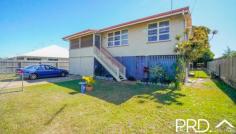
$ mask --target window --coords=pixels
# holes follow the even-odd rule
[[[52,66],[48,65],[44,65],[45,70],[55,70],[56,68]]]
[[[161,41],[169,40],[170,36],[169,33],[170,35],[169,21],[161,21],[163,22],[149,24],[148,27],[148,42],[152,42]]]
[[[162,21],[164,22],[159,22],[159,40],[161,41],[165,40],[169,40],[169,30],[170,32],[169,27],[169,21]]]
[[[36,65],[32,65],[30,66],[26,66],[25,69],[30,70],[37,70],[38,68],[38,66]]]
[[[80,44],[81,49],[82,48],[87,47],[92,47],[93,45],[93,35],[86,35],[88,36],[84,36],[79,39],[81,39]]]
[[[108,33],[108,47],[117,46],[128,45],[128,30],[120,30],[122,31],[117,31],[113,33]]]
[[[121,45],[128,45],[128,30],[122,30],[121,33]]]
[[[108,45],[109,47],[113,46],[114,42],[114,40],[113,33],[109,33],[108,36]]]
[[[76,49],[80,47],[80,39],[73,39],[75,40],[71,40],[70,43],[70,49]]]
[[[31,57],[33,58],[27,58],[28,61],[40,61],[41,59],[42,58],[37,58]]]
[[[157,41],[157,34],[158,30],[157,23],[152,23],[154,24],[149,24],[148,27],[148,40],[149,42],[153,42]]]
[[[48,59],[48,61],[58,61],[58,59],[50,59],[52,58]]]
[[[119,46],[120,44],[120,31],[116,31],[118,32],[115,32],[115,36],[114,39],[115,39],[114,44],[115,46]]]
[[[17,60],[24,60],[24,57],[17,57]]]

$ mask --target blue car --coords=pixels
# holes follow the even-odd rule
[[[19,70],[18,73],[23,73],[24,78],[28,78],[29,79],[34,80],[38,78],[56,77],[60,77],[58,76],[65,77],[67,74],[68,76],[68,71],[63,69],[59,69],[50,65],[47,65],[41,64],[39,65],[34,65],[28,66],[24,68]]]

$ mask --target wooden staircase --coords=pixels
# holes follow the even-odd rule
[[[105,48],[101,47],[99,50],[97,47],[94,47],[94,56],[98,61],[101,65],[102,64],[105,69],[118,81],[127,80],[126,75],[126,67],[123,65],[116,59],[111,55],[109,51],[108,52]]]

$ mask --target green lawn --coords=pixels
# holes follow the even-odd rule
[[[207,73],[205,71],[199,70],[193,70],[195,71],[190,71],[190,73],[194,74],[194,78],[208,78],[209,77]]]
[[[162,89],[151,86],[147,87],[141,85],[118,83],[106,81],[96,81],[95,90],[84,95],[79,93],[78,81],[74,81],[51,84],[47,84],[27,87],[24,92],[20,92],[0,95],[0,134],[15,133],[49,133],[47,134],[56,133],[107,133],[175,133],[175,119],[180,118],[191,118],[196,119],[203,118],[209,121],[213,130],[215,125],[221,120],[226,119],[236,126],[236,91],[220,82],[208,80],[195,86],[184,86],[182,90],[176,90],[164,88]]]

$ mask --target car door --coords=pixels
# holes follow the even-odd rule
[[[49,65],[50,70],[51,72],[51,76],[55,77],[60,75],[60,70],[55,67]]]
[[[48,74],[47,73],[45,70],[44,66],[43,65],[39,65],[36,72],[37,72],[38,76],[38,77],[43,78],[43,77],[47,77]]]
[[[45,71],[44,69],[45,77],[53,77],[55,75],[53,69],[48,65],[44,65],[44,67]]]

